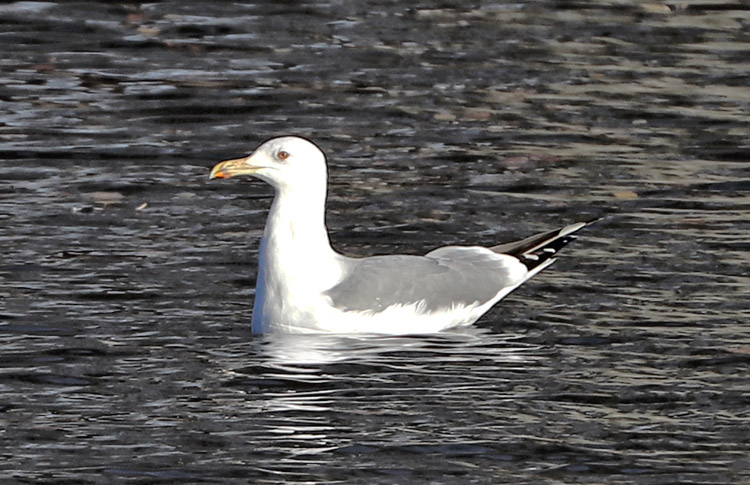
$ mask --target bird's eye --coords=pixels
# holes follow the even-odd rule
[[[283,161],[288,159],[290,155],[290,153],[282,150],[277,153],[277,157],[278,159]]]

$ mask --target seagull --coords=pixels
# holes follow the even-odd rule
[[[593,221],[579,222],[518,241],[490,247],[472,246],[448,246],[438,248],[424,255],[382,255],[360,258],[347,257],[332,249],[325,223],[325,208],[327,185],[327,166],[325,153],[310,140],[297,136],[283,136],[268,139],[246,157],[220,162],[210,172],[209,179],[249,175],[268,183],[276,190],[259,248],[259,264],[252,320],[253,333],[418,334],[429,334],[472,324],[503,298],[554,262],[556,253],[576,237],[572,235]]]

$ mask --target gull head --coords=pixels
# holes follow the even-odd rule
[[[221,162],[214,166],[209,175],[209,179],[220,178],[229,178],[240,175],[250,175],[265,181],[276,189],[284,191],[306,187],[312,184],[321,184],[325,187],[326,169],[326,162],[325,155],[318,146],[306,139],[295,136],[282,136],[265,141],[249,155],[245,157]]]

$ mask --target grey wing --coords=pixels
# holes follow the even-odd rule
[[[497,254],[485,248],[473,247],[443,247],[424,256],[380,256],[348,261],[347,274],[342,281],[326,292],[333,306],[345,311],[371,311],[377,313],[393,305],[407,305],[420,303],[426,312],[448,309],[454,306],[486,302],[492,299],[504,288],[515,285],[523,280],[526,270],[516,258]]]

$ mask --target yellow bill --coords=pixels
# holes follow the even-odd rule
[[[230,178],[237,175],[252,174],[259,168],[247,164],[247,157],[241,158],[223,161],[214,166],[210,172],[209,179],[220,178]]]

